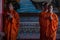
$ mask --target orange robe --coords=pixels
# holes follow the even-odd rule
[[[6,35],[6,40],[16,40],[18,34],[19,22],[19,17],[18,13],[14,10],[11,10],[9,14],[11,15],[8,15],[7,12],[6,13],[4,16],[4,21],[5,19],[4,24],[4,31]],[[13,17],[10,17],[11,16]]]
[[[43,40],[56,40],[56,33],[58,25],[58,18],[56,14],[54,13],[51,15],[50,13],[42,12],[40,15],[39,21],[40,27],[40,39]],[[50,17],[52,17],[51,21],[50,18]]]

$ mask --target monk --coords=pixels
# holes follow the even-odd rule
[[[48,7],[48,13],[47,11],[48,14],[47,15],[49,19],[47,20],[47,24],[46,35],[48,39],[49,40],[56,40],[56,34],[58,27],[58,17],[53,11],[53,6],[50,4]]]
[[[40,27],[40,39],[43,40],[56,40],[56,35],[58,24],[58,19],[57,15],[53,12],[53,9],[51,5],[49,5],[48,8],[48,12],[46,13],[41,13],[40,20],[39,19]]]
[[[9,10],[5,11],[4,20],[5,20],[4,23],[4,31],[6,36],[6,40],[16,40],[17,38],[19,25],[19,17],[18,13],[14,10],[12,4],[10,2],[8,8],[9,6]]]
[[[43,4],[43,10],[40,14],[39,20],[40,28],[40,40],[45,40],[46,38],[45,34],[46,28],[44,25],[47,25],[45,24],[46,22],[44,19],[46,15],[46,14],[48,11],[48,3],[46,2],[44,3]]]

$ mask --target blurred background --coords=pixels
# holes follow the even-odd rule
[[[39,19],[39,14],[42,10],[42,6],[43,8],[42,3],[46,1],[47,1],[47,2],[52,4],[54,7],[54,12],[58,15],[59,19],[59,24],[57,34],[57,40],[60,40],[60,0],[36,0],[38,1],[34,0],[6,0],[4,1],[5,5],[4,3],[4,9],[6,9],[6,5],[9,1],[10,2],[12,3],[14,8],[16,11],[16,13],[17,11],[20,16],[20,25],[18,34],[17,38],[18,40],[23,39],[35,39],[39,40],[40,36],[40,31],[39,33],[40,29],[39,22],[38,23]]]

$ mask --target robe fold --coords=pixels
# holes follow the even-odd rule
[[[40,15],[39,19],[40,29],[40,40],[56,40],[56,34],[58,26],[58,17],[54,12],[53,14],[46,12],[42,12]]]
[[[4,31],[6,36],[6,40],[16,40],[17,38],[19,25],[19,17],[18,13],[14,10],[11,10],[10,13],[6,12],[5,14],[4,12]]]

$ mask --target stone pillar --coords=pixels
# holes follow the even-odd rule
[[[0,0],[0,33],[2,30],[2,0]]]

